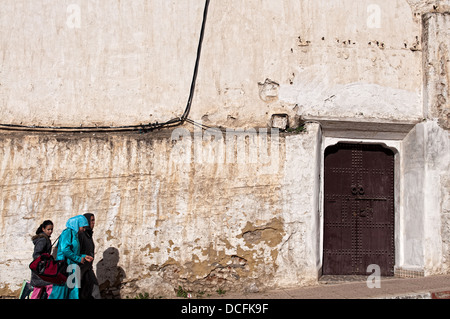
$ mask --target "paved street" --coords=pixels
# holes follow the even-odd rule
[[[380,282],[381,287],[372,289],[368,288],[366,280],[362,277],[358,278],[350,278],[347,280],[341,281],[337,279],[324,280],[322,279],[318,285],[309,287],[286,289],[274,290],[258,293],[249,293],[239,294],[227,293],[219,297],[215,296],[210,298],[241,299],[362,299],[375,298],[426,299],[450,299],[450,275],[439,275],[437,276],[414,278],[382,278]]]

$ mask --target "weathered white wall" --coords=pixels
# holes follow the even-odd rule
[[[402,174],[403,186],[400,193],[401,199],[402,214],[401,233],[402,251],[398,265],[405,269],[414,270],[423,270],[424,266],[424,245],[423,241],[424,235],[424,228],[425,188],[425,170],[424,129],[424,125],[417,125],[404,140],[402,146]]]
[[[401,158],[402,162],[400,178],[402,182],[400,197],[401,210],[400,221],[401,251],[397,266],[403,269],[422,271],[426,274],[448,272],[450,256],[449,243],[449,224],[448,212],[450,155],[449,114],[449,90],[448,71],[450,38],[448,33],[450,22],[449,13],[428,13],[423,16],[423,52],[424,85],[423,96],[424,122],[417,124],[414,128],[403,140]]]
[[[267,126],[273,113],[288,113],[291,117],[307,115],[409,119],[422,118],[421,98],[422,76],[421,67],[420,18],[414,16],[412,8],[405,0],[360,1],[342,0],[331,2],[327,0],[303,1],[294,0],[248,1],[227,0],[211,2],[195,98],[191,118],[203,119],[205,123],[230,127]],[[186,104],[194,64],[204,2],[195,0],[185,0],[172,3],[160,0],[123,2],[95,0],[70,1],[48,1],[4,0],[0,17],[1,60],[0,115],[3,123],[41,124],[45,125],[134,124],[165,121],[181,115]],[[267,78],[276,83],[272,91],[263,85]]]
[[[23,279],[29,276],[28,266],[33,248],[30,236],[44,219],[51,219],[55,224],[54,240],[64,228],[66,220],[72,216],[88,212],[96,214],[96,270],[104,289],[110,285],[133,297],[136,289],[156,295],[171,296],[179,285],[194,291],[215,291],[219,288],[249,289],[304,284],[317,280],[317,258],[310,251],[316,240],[315,216],[317,212],[317,155],[319,126],[311,123],[306,133],[275,137],[258,133],[255,144],[250,141],[241,145],[225,139],[213,143],[208,135],[198,143],[192,138],[189,147],[187,137],[181,142],[172,141],[170,136],[155,138],[147,135],[103,136],[2,135],[0,142],[1,191],[0,198],[0,230],[3,235],[0,240],[0,290],[3,296],[17,292]],[[246,144],[256,145],[256,160],[248,150],[243,158],[236,154],[236,161],[228,156],[223,162],[210,155],[219,150],[218,145],[240,149]],[[126,278],[118,278],[118,267],[122,268]],[[197,151],[203,151],[205,158],[195,157]],[[192,161],[183,161],[190,150]]]
[[[449,214],[448,205],[450,190],[449,178],[450,174],[450,49],[450,9],[445,13],[429,13],[424,16],[424,46],[425,50],[424,59],[424,111],[429,121],[423,124],[424,128],[423,148],[424,152],[424,202],[425,206],[424,213],[424,242],[425,268],[429,273],[448,272],[450,268],[450,259]]]
[[[426,123],[425,148],[425,158],[426,162],[425,171],[425,179],[426,177],[424,192],[425,201],[424,218],[425,234],[424,239],[425,266],[426,272],[430,274],[439,273],[443,271],[447,272],[450,268],[450,258],[448,230],[448,212],[444,207],[448,205],[444,200],[448,200],[449,188],[448,178],[450,175],[450,131],[446,131],[439,127],[437,123],[431,121]]]
[[[437,14],[431,13],[424,16],[424,43],[425,47],[424,62],[425,75],[424,79],[425,91],[424,112],[428,117],[437,119],[440,125],[446,128],[450,128],[450,73],[450,12],[443,14]]]
[[[449,189],[450,151],[450,136],[449,131],[444,130],[438,126],[437,121],[429,121],[417,125],[403,142],[402,147],[402,164],[401,220],[402,251],[398,266],[404,269],[415,270],[421,270],[428,274],[448,272],[450,259],[449,240],[448,234],[449,230],[448,205]]]

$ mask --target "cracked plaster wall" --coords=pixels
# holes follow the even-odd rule
[[[0,295],[7,296],[17,294],[23,279],[28,279],[33,246],[30,237],[40,223],[46,219],[52,219],[55,225],[54,240],[64,228],[65,222],[72,216],[88,212],[96,214],[95,240],[96,244],[96,260],[94,264],[104,296],[113,297],[135,296],[140,291],[156,296],[173,296],[178,286],[191,291],[215,291],[220,288],[253,291],[270,287],[304,284],[317,280],[317,262],[308,245],[314,243],[313,220],[317,212],[315,156],[318,145],[319,126],[311,123],[305,133],[265,137],[259,133],[254,145],[250,136],[243,146],[236,145],[236,149],[260,144],[261,155],[269,155],[270,160],[254,161],[248,152],[245,158],[229,163],[209,159],[218,155],[218,145],[232,145],[231,141],[222,140],[215,142],[208,136],[196,143],[187,139],[172,141],[171,136],[124,135],[31,135],[3,134],[0,140],[0,177],[2,182],[0,194],[0,230],[3,235],[0,240]],[[183,160],[190,150],[193,160],[200,144],[205,157],[188,162]]]
[[[423,16],[424,34],[424,112],[428,120],[418,129],[423,130],[423,142],[419,141],[418,146],[423,144],[424,171],[424,185],[425,205],[424,212],[425,236],[424,245],[425,259],[424,264],[429,273],[449,272],[450,266],[450,257],[449,216],[448,205],[450,190],[449,178],[450,174],[450,80],[450,13],[448,0],[446,12],[439,12],[439,8],[443,7],[443,0],[440,6],[435,6],[434,12],[428,13]]]
[[[424,59],[424,65],[425,75],[424,79],[425,91],[425,113],[428,117],[438,119],[440,126],[450,130],[450,95],[449,91],[450,85],[450,16],[450,12],[445,13],[430,13],[425,15],[423,19],[424,27],[425,50]]]
[[[420,13],[427,8],[424,1],[389,0],[333,1],[324,0],[304,1],[293,0],[257,1],[229,0],[211,3],[203,48],[196,93],[191,117],[211,125],[229,127],[266,127],[274,113],[288,113],[293,126],[298,116],[321,116],[411,120],[422,118],[421,98],[422,78],[421,24]],[[2,14],[0,18],[0,59],[2,63],[0,93],[0,115],[4,123],[42,124],[47,125],[134,124],[166,121],[182,114],[188,96],[204,2],[195,0],[170,3],[158,1],[109,2],[84,0],[77,3],[78,12],[68,10],[69,3],[54,0],[43,3],[23,0],[7,0],[2,2]],[[261,96],[259,84],[269,79],[280,86],[268,96]],[[74,26],[74,14],[80,23]]]

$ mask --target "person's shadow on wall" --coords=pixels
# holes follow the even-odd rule
[[[102,299],[121,299],[121,295],[120,291],[122,283],[126,276],[125,272],[122,268],[118,266],[119,260],[120,258],[118,248],[110,247],[103,252],[103,258],[97,263],[97,267],[96,272]]]

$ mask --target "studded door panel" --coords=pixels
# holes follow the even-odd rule
[[[367,267],[372,264],[379,265],[383,276],[393,276],[394,264],[394,157],[393,152],[378,145],[348,144],[338,144],[327,149],[325,155],[324,198],[324,248],[323,275],[367,275]]]

